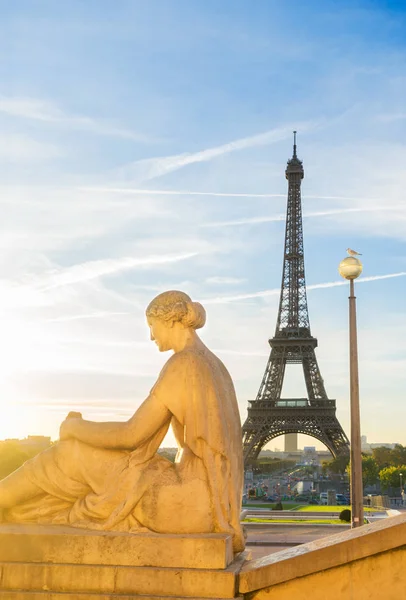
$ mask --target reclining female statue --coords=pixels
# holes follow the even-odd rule
[[[170,291],[159,295],[148,306],[146,314],[152,337],[161,352],[174,351],[162,370],[148,397],[128,421],[99,423],[81,419],[80,413],[71,413],[60,427],[60,441],[35,457],[0,482],[0,507],[5,521],[12,522],[61,524],[89,529],[131,531],[151,531],[161,533],[201,533],[222,532],[232,534],[234,552],[243,550],[244,539],[240,523],[243,468],[240,418],[233,383],[224,365],[201,341],[195,331],[205,324],[205,309],[180,291]],[[178,453],[174,464],[156,452],[171,424],[178,444]]]

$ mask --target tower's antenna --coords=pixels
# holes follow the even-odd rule
[[[293,157],[296,158],[297,158],[296,149],[296,137],[297,131],[293,131],[294,137],[293,153]]]

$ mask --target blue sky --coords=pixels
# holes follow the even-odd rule
[[[126,419],[144,399],[165,359],[149,341],[143,310],[154,295],[168,288],[180,288],[205,304],[209,320],[201,336],[224,361],[234,378],[243,421],[248,400],[255,397],[264,371],[275,326],[281,276],[287,184],[283,171],[292,152],[292,129],[298,129],[298,154],[304,162],[303,199],[306,268],[312,333],[319,339],[318,360],[329,396],[337,399],[337,414],[345,430],[349,431],[347,320],[347,288],[341,284],[337,269],[348,245],[363,253],[365,282],[357,284],[362,430],[372,442],[396,441],[406,444],[406,197],[406,107],[406,9],[403,2],[259,1],[192,2],[180,0],[55,2],[25,1],[0,4],[0,199],[2,210],[0,245],[1,395],[3,404],[0,438],[39,433],[57,437],[58,425],[72,406],[92,420]],[[285,396],[301,396],[304,392],[303,376],[293,367],[286,372]]]

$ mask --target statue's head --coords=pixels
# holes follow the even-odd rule
[[[195,330],[204,326],[206,319],[206,314],[205,310],[201,304],[196,302],[192,302],[191,298],[186,294],[180,291],[168,291],[159,295],[153,299],[147,308],[146,312],[147,320],[151,330],[151,339],[155,340],[161,352],[172,348],[171,341],[173,337],[173,329],[191,329]]]

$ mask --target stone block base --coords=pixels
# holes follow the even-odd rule
[[[0,529],[0,562],[17,562],[58,563],[103,565],[175,567],[187,568],[223,569],[233,562],[232,537],[225,534],[203,534],[185,535],[142,533],[100,532],[60,526],[1,524]]]
[[[153,596],[147,595],[138,596],[134,595],[100,594],[82,594],[63,592],[62,593],[46,592],[5,591],[5,592],[0,591],[0,600],[168,600],[168,596]],[[198,597],[190,598],[188,600],[223,600],[219,598],[210,599]],[[185,600],[178,596],[171,596],[169,600]],[[233,600],[243,600],[243,596],[238,596]]]
[[[220,534],[204,535],[189,535],[125,534],[114,532],[94,532],[54,526],[0,525],[0,600],[162,600],[169,597],[173,600],[184,598],[205,600],[234,599],[237,588],[237,576],[246,557],[244,552],[229,564],[233,557],[230,536]]]

